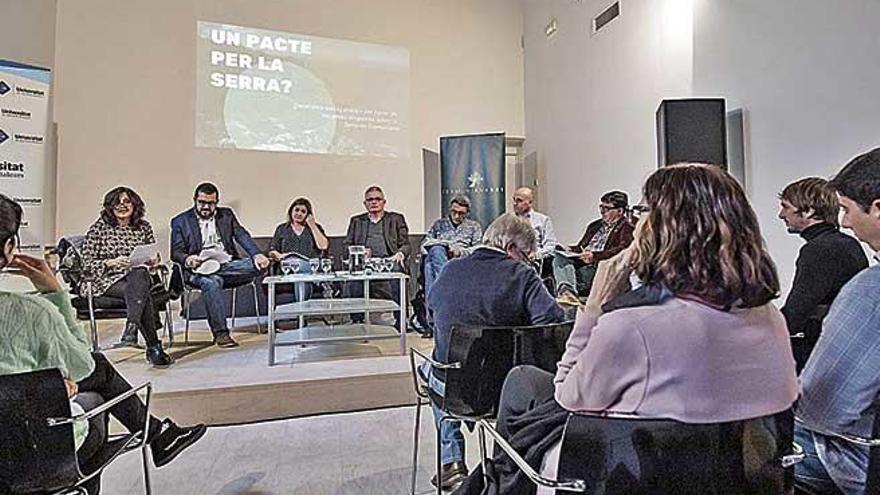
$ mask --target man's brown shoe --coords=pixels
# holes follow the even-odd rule
[[[575,294],[569,291],[562,291],[557,298],[557,303],[561,305],[580,306],[581,302]]]
[[[449,489],[461,482],[468,476],[468,468],[464,462],[453,462],[442,466],[441,465],[440,476],[440,487],[443,489]],[[437,486],[438,482],[437,475],[434,475],[431,480],[432,485]]]
[[[215,337],[214,344],[221,348],[234,348],[240,345],[234,340],[231,337],[228,333],[224,333],[226,334],[221,334]]]

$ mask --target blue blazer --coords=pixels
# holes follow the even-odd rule
[[[202,250],[203,242],[197,214],[193,208],[176,215],[171,221],[171,259],[184,267],[187,256],[199,254]],[[235,246],[236,241],[251,257],[261,252],[249,233],[239,222],[231,209],[223,207],[217,207],[215,214],[215,221],[217,230],[226,251],[235,259],[241,258]]]

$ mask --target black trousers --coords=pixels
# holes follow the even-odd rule
[[[94,392],[107,402],[129,391],[132,387],[118,372],[102,353],[91,353],[96,365],[93,373],[78,383],[79,392]],[[120,402],[109,410],[110,414],[115,418],[130,432],[137,432],[142,431],[147,417],[147,410],[140,398],[135,395]],[[161,423],[154,417],[149,418],[149,437],[154,438],[161,429]]]
[[[160,343],[156,330],[162,326],[158,311],[154,304],[151,292],[152,282],[152,277],[146,268],[141,267],[133,269],[124,277],[112,285],[104,292],[104,296],[122,299],[126,301],[127,320],[137,324],[148,346],[154,346]]]
[[[554,397],[555,389],[553,382],[553,374],[531,365],[521,365],[513,368],[506,377],[501,392],[496,426],[499,433],[506,439],[510,438],[509,426],[511,418],[520,416],[541,404]]]

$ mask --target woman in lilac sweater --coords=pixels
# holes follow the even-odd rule
[[[650,176],[642,189],[645,213],[638,223],[632,247],[600,265],[588,302],[580,312],[555,376],[533,367],[517,367],[507,377],[502,394],[497,428],[515,444],[525,418],[533,415],[535,420],[558,416],[564,423],[565,412],[614,412],[693,423],[729,422],[773,414],[789,408],[798,396],[795,366],[784,318],[771,301],[778,296],[779,286],[775,268],[763,244],[755,214],[738,183],[719,167],[688,164],[659,169]],[[554,475],[558,443],[546,453],[545,474]],[[629,278],[634,273],[645,286],[629,292]]]

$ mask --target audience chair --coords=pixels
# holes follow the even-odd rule
[[[527,364],[532,365],[554,374],[557,370],[557,364],[560,360],[565,350],[566,343],[573,329],[574,320],[565,322],[540,325],[514,327],[510,329],[514,335],[514,366]]]
[[[842,434],[824,431],[819,431],[811,426],[807,427],[826,436],[831,436],[853,445],[865,447],[869,449],[869,461],[864,495],[880,495],[880,414],[876,414],[874,420],[872,438],[864,438],[847,434]],[[798,495],[809,495],[797,489],[794,491]],[[795,418],[795,421],[803,424],[799,418]]]
[[[558,467],[558,480],[544,478],[531,466],[486,422],[481,425],[491,435],[497,446],[505,452],[532,482],[543,489],[604,495],[779,495],[791,492],[793,487],[793,466],[804,459],[803,450],[793,442],[793,415],[790,409],[776,414],[747,420],[709,424],[689,424],[667,419],[648,419],[627,415],[600,415],[570,414],[564,429]]]
[[[71,294],[71,303],[76,312],[77,319],[89,322],[93,351],[105,350],[98,345],[97,320],[125,319],[127,315],[125,300],[120,298],[93,295],[90,282],[83,280],[81,247],[85,236],[65,236],[58,242],[57,251],[59,258],[58,270],[69,287]],[[164,329],[169,348],[173,346],[174,339],[173,330],[173,319],[169,303],[173,298],[169,288],[169,269],[167,265],[158,265],[151,290],[155,306],[165,313]],[[81,297],[74,294],[86,294]]]
[[[121,401],[143,390],[149,418],[151,386],[148,382],[84,414],[72,415],[66,388],[59,370],[53,369],[26,373],[0,376],[0,446],[0,493],[13,494],[38,493],[55,495],[86,494],[83,484],[97,476],[112,462],[126,452],[141,450],[143,462],[145,494],[149,495],[151,491],[147,454],[147,424],[141,432],[110,436],[99,451],[89,459],[81,463],[74,446],[73,425],[74,421],[86,421],[104,414]]]
[[[440,363],[414,349],[410,349],[410,360],[412,377],[416,394],[416,408],[413,443],[413,462],[411,484],[411,494],[415,493],[419,440],[420,417],[422,406],[429,404],[436,405],[444,414],[440,421],[459,420],[476,424],[481,420],[495,418],[504,378],[513,366],[514,335],[509,328],[465,328],[453,327],[451,331],[448,364]],[[417,364],[417,357],[437,369],[446,370],[445,396],[437,395],[428,385],[427,378]],[[484,431],[478,427],[481,460],[486,458],[486,444]],[[436,469],[440,473],[440,433],[438,428],[437,436]],[[438,485],[437,494],[443,493]]]
[[[190,314],[190,306],[193,294],[200,291],[197,287],[193,286],[185,281],[183,268],[180,264],[175,262],[173,265],[173,271],[172,280],[177,279],[177,282],[172,281],[172,286],[178,285],[182,288],[181,299],[182,308],[185,318],[185,344],[189,343],[188,337],[191,319]],[[259,289],[257,279],[252,280],[238,285],[223,288],[232,290],[231,321],[230,330],[235,327],[236,313],[237,288],[249,285],[252,289],[255,307],[255,312],[257,319],[257,329],[258,333],[263,333],[260,321],[259,307],[259,299],[258,295]]]

